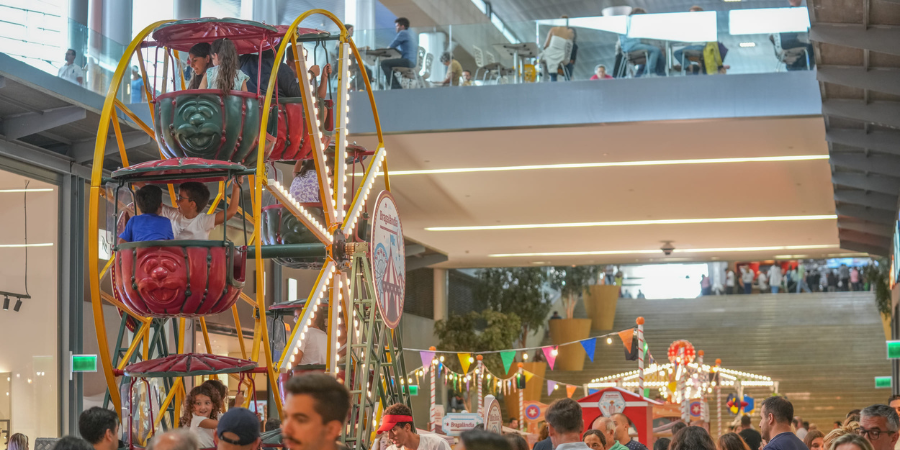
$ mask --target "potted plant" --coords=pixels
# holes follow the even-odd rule
[[[550,319],[549,324],[551,340],[555,345],[586,339],[590,336],[592,319],[577,319],[573,317],[575,307],[579,299],[583,297],[586,287],[593,283],[597,274],[597,266],[561,266],[551,268],[548,273],[549,282],[551,287],[559,292],[565,312],[564,319]],[[559,347],[554,368],[555,370],[582,371],[586,354],[582,346],[576,343]]]
[[[605,284],[596,283],[588,286],[584,296],[585,309],[589,318],[591,319],[591,327],[595,330],[612,330],[619,296],[619,287],[613,283]],[[598,269],[598,277],[603,279],[604,273]]]
[[[889,284],[889,274],[890,266],[885,259],[878,259],[874,265],[870,265],[866,271],[867,280],[875,296],[876,307],[881,316],[885,338],[887,340],[892,340],[891,325],[892,293]]]

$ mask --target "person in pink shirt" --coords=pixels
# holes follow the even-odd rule
[[[862,287],[860,281],[859,271],[856,267],[852,267],[850,271],[850,280],[851,290],[856,291],[861,291]]]
[[[607,74],[605,66],[601,64],[595,68],[595,74],[589,79],[592,80],[610,79],[614,77]]]

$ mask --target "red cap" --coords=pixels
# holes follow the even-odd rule
[[[378,433],[382,433],[390,430],[399,423],[413,422],[412,416],[404,415],[384,415],[382,418],[382,422],[380,427],[377,430]]]

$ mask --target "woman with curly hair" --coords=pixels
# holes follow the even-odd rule
[[[210,51],[214,67],[209,67],[206,71],[200,84],[199,89],[220,89],[226,93],[233,90],[247,91],[246,81],[250,78],[240,70],[238,53],[233,42],[226,38],[216,40],[212,43]]]
[[[731,432],[733,433],[727,433],[720,436],[717,442],[717,450],[751,450],[747,443],[743,439],[739,434]]]
[[[197,437],[200,443],[200,448],[212,448],[216,446],[213,439],[218,423],[218,415],[222,408],[221,403],[222,401],[218,393],[208,386],[202,385],[193,388],[184,400],[180,423],[180,427],[188,427]]]
[[[855,421],[846,422],[841,428],[834,429],[824,436],[823,441],[823,449],[828,450],[832,448],[834,441],[843,436],[850,434],[856,435],[856,430],[859,430],[859,423]]]

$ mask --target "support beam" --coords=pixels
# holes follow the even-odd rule
[[[16,140],[22,137],[68,124],[86,118],[86,110],[80,107],[74,106],[68,106],[36,113],[29,113],[3,118],[0,128],[8,140]]]
[[[819,66],[817,69],[817,79],[820,81],[897,95],[900,95],[900,69],[892,68],[880,68],[867,70],[861,67],[845,67]]]
[[[4,88],[6,85],[6,78],[4,77],[0,77],[0,89]]]
[[[886,211],[875,209],[870,209],[859,206],[842,204],[835,207],[836,214],[840,216],[848,216],[870,222],[893,226],[895,221],[895,214]]]
[[[844,241],[850,241],[887,249],[892,246],[892,238],[887,237],[872,235],[851,230],[838,229],[839,236],[839,240]]]
[[[887,131],[875,131],[867,133],[863,130],[839,129],[832,129],[826,132],[826,141],[833,143],[892,154],[900,156],[900,133]]]
[[[894,175],[900,173],[900,157],[880,154],[874,154],[866,155],[862,153],[831,153],[830,163],[837,166],[886,175]]]
[[[833,115],[866,122],[870,122],[900,128],[900,103],[894,102],[877,102],[867,104],[861,100],[825,100],[822,104],[822,113],[825,115]]]
[[[900,178],[896,178],[891,176],[845,172],[834,172],[832,175],[832,181],[835,185],[839,185],[861,189],[892,195],[900,194]]]
[[[898,196],[872,192],[867,192],[859,190],[839,189],[834,191],[834,199],[836,201],[885,210],[891,212],[896,212],[898,203]]]
[[[809,37],[810,41],[822,42],[837,45],[865,49],[895,55],[900,55],[900,47],[895,44],[900,41],[900,27],[872,27],[867,29],[862,27],[842,24],[817,24],[811,26]]]
[[[417,244],[406,244],[405,247],[405,256],[408,257],[418,255],[423,253],[427,250],[423,245]]]
[[[83,163],[93,159],[94,153],[95,139],[81,141],[73,144],[70,154],[77,163]],[[125,148],[128,149],[147,144],[151,142],[152,138],[143,131],[132,131],[130,132],[124,132],[122,136]],[[107,139],[105,151],[105,156],[109,156],[118,154],[118,146],[114,135],[110,135]]]
[[[427,256],[417,257],[406,257],[406,270],[407,272],[421,268],[423,268],[446,261],[448,260],[448,256],[443,254],[432,254]]]
[[[6,141],[0,139],[0,156],[6,157],[51,171],[60,174],[73,174],[85,179],[90,179],[91,173],[91,169],[79,164],[75,164],[71,158],[34,146],[20,142]]]
[[[893,227],[874,223],[855,220],[845,217],[837,219],[837,227],[841,229],[857,231],[863,233],[890,238],[893,236]]]
[[[840,243],[840,247],[843,249],[852,251],[869,253],[870,255],[883,256],[887,257],[890,253],[887,249],[856,242],[852,241],[845,241],[841,240]]]

